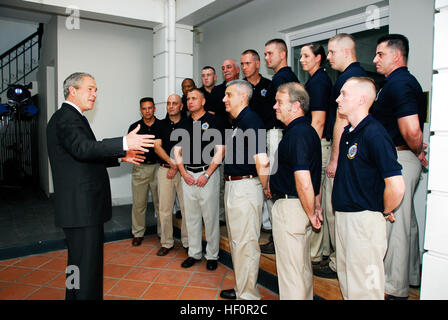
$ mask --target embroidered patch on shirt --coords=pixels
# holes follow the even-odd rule
[[[261,96],[265,97],[267,93],[267,89],[262,89],[261,92]]]
[[[207,130],[209,128],[209,124],[206,122],[202,124],[202,130]]]
[[[356,143],[350,147],[348,151],[347,157],[350,159],[352,159],[356,156],[358,147],[357,148],[357,143]]]

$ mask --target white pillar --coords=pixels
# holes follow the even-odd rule
[[[448,0],[436,0],[435,6],[440,12],[435,14],[434,25],[434,46],[433,69],[437,72],[433,75],[432,88],[431,119],[431,129],[432,134],[430,140],[428,187],[429,193],[427,199],[427,208],[424,249],[428,251],[423,256],[422,280],[420,298],[424,300],[429,299],[448,299],[448,278],[446,274],[448,267],[448,216],[447,212],[448,202],[448,174],[446,168],[446,162],[448,155],[448,124],[444,120],[448,115],[448,94],[447,90],[448,82],[448,62],[446,58],[448,53],[448,41],[446,35],[448,31]]]
[[[153,33],[153,53],[154,73],[153,94],[156,106],[156,116],[160,119],[165,117],[166,111],[166,100],[170,94],[176,93],[182,96],[181,85],[182,80],[187,77],[193,78],[193,26],[175,24],[173,20],[175,16],[175,8],[171,7],[175,0],[170,0],[166,7],[165,22],[154,28]]]

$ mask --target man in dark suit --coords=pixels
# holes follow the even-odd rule
[[[65,100],[60,109],[54,113],[47,126],[47,139],[48,151],[53,177],[55,197],[55,220],[56,226],[62,227],[65,234],[68,251],[68,270],[78,270],[72,274],[79,276],[79,281],[74,281],[66,290],[66,300],[97,299],[103,299],[103,253],[104,223],[111,218],[111,191],[106,166],[119,166],[118,159],[136,164],[143,160],[141,154],[154,144],[151,135],[137,135],[138,127],[126,136],[97,141],[83,112],[93,109],[97,94],[97,89],[95,81],[91,75],[84,73],[73,73],[64,82],[64,94]]]

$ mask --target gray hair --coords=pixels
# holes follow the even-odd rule
[[[305,88],[300,84],[296,82],[291,82],[283,84],[278,88],[277,92],[281,92],[288,93],[290,101],[290,103],[299,102],[301,108],[305,114],[309,111],[309,103],[310,99],[308,94]]]
[[[226,85],[226,87],[231,87],[229,86],[236,85],[237,87],[239,92],[247,94],[248,100],[249,102],[251,98],[253,93],[253,89],[251,84],[248,81],[244,80],[234,80],[229,82]]]
[[[70,75],[64,80],[63,84],[63,88],[64,98],[67,98],[69,94],[69,87],[71,86],[77,89],[79,88],[83,77],[89,77],[93,79],[95,78],[91,75],[87,73],[81,72],[75,72]]]

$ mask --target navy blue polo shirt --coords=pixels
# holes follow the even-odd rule
[[[198,89],[203,93],[206,102],[205,103],[204,107],[205,111],[210,111],[214,112],[213,100],[210,92],[207,91],[204,86],[203,86]]]
[[[309,95],[310,99],[309,112],[305,115],[311,119],[313,111],[321,111],[328,112],[332,87],[332,83],[330,78],[323,68],[319,68],[308,80],[305,85],[305,88]]]
[[[176,123],[172,122],[168,117],[160,121],[160,133],[158,138],[161,139],[162,147],[167,154],[169,156],[174,159],[174,155],[171,154],[173,148],[181,139],[177,139],[171,140],[171,133],[176,129],[185,125],[186,118],[181,117],[180,121]],[[159,160],[164,164],[169,164],[164,161]]]
[[[182,125],[178,127],[185,130],[189,137],[184,137],[180,143],[182,147],[182,157],[185,165],[193,167],[197,167],[209,165],[215,152],[215,147],[218,145],[223,145],[224,129],[221,121],[214,115],[206,111],[203,116],[195,121],[190,115]],[[184,138],[188,139],[185,142]]]
[[[160,135],[161,125],[162,127],[162,121],[156,118],[154,122],[151,126],[147,126],[143,120],[142,118],[138,121],[130,125],[129,130],[128,128],[128,133],[135,129],[136,128],[139,123],[140,125],[140,130],[136,133],[139,134],[148,134],[155,135],[155,139],[158,139]],[[154,150],[154,148],[148,148],[149,151],[144,154],[145,155],[145,159],[143,163],[148,164],[152,164],[159,163],[160,161],[159,157],[157,155]]]
[[[426,116],[426,101],[420,85],[414,76],[410,74],[407,67],[402,67],[395,70],[386,78],[383,86],[377,94],[377,98],[371,109],[371,113],[386,129],[396,146],[407,145],[400,132],[398,125],[398,119],[408,116],[418,114],[420,126],[422,131]]]
[[[350,125],[346,126],[341,137],[337,171],[335,176],[332,197],[333,208],[337,211],[350,212],[356,212],[366,210],[384,212],[384,192],[385,186],[384,179],[401,174],[402,166],[398,163],[396,150],[391,139],[382,125],[369,114],[358,125],[353,131],[349,131]]]
[[[224,82],[220,84],[215,86],[212,90],[210,96],[210,102],[208,106],[208,110],[215,112],[216,117],[220,118],[221,122],[225,125],[225,128],[229,128],[231,127],[229,118],[229,114],[227,113],[225,109],[225,105],[223,101],[223,99],[225,95],[226,85],[226,81],[224,81]]]
[[[271,85],[272,81],[268,79],[261,76],[260,80],[256,86],[252,85],[253,91],[252,97],[249,103],[250,108],[257,113],[263,121],[265,128],[273,128],[276,117],[273,107],[275,104],[275,100],[268,94],[268,90]],[[247,78],[243,79],[247,81]]]
[[[275,105],[275,97],[278,89],[280,85],[291,82],[295,82],[300,83],[300,82],[295,74],[289,66],[285,66],[277,71],[272,78],[272,83],[268,90],[268,98],[272,100]],[[283,128],[284,126],[282,122],[277,119],[276,120],[275,111],[272,121],[266,129],[270,129],[274,126],[278,128]]]
[[[326,120],[324,130],[324,136],[327,140],[331,140],[333,138],[333,134],[334,124],[335,124],[338,105],[337,106],[336,99],[339,97],[341,89],[347,80],[352,77],[366,77],[366,72],[361,66],[359,62],[353,62],[339,75],[332,89],[330,98],[329,111],[326,115]]]
[[[226,147],[226,155],[224,161],[224,175],[236,176],[257,175],[255,163],[253,156],[257,154],[266,153],[266,133],[263,122],[259,116],[249,107],[245,107],[232,122],[232,129],[226,129],[225,145]]]
[[[298,196],[295,180],[294,172],[300,170],[309,170],[315,195],[320,193],[322,159],[321,150],[321,145],[319,137],[317,133],[312,126],[309,118],[304,116],[294,119],[283,131],[283,137],[279,144],[276,155],[274,165],[272,169],[277,169],[276,173],[270,177],[270,187],[271,193],[276,193],[287,194],[293,196]]]

